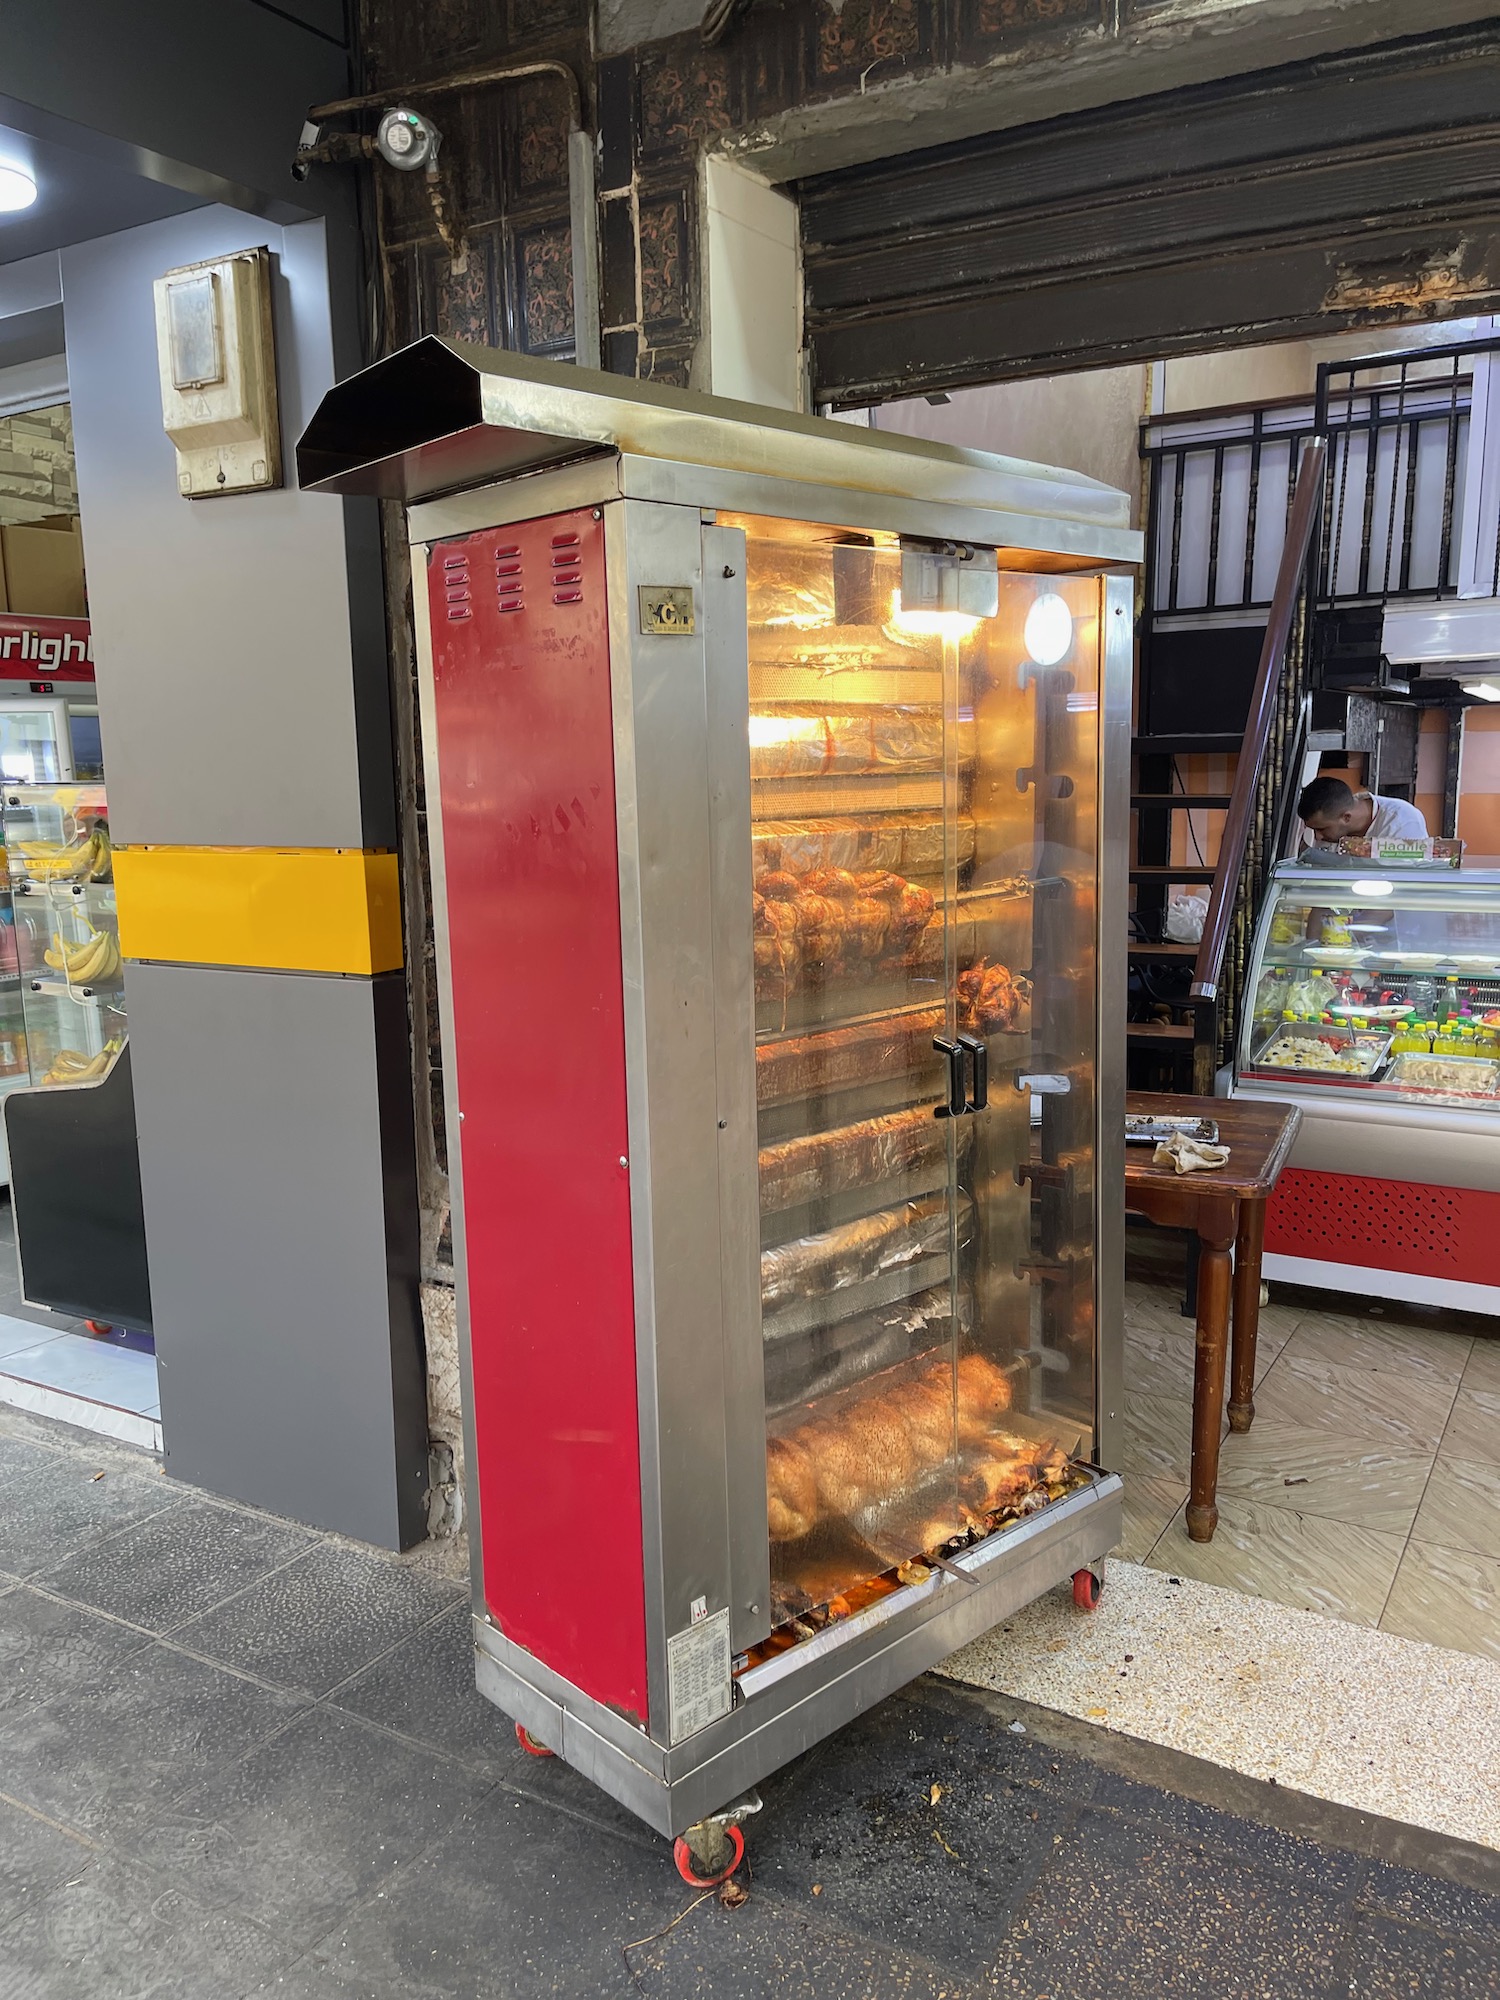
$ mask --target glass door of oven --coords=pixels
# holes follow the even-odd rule
[[[999,573],[984,612],[903,607],[900,545],[799,523],[746,518],[750,715],[761,1263],[773,1624],[788,1642],[898,1586],[934,1554],[958,1549],[1070,1489],[1093,1438],[1092,1162],[1094,846],[1100,582]]]

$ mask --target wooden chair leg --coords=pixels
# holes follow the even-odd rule
[[[1216,1240],[1202,1234],[1198,1278],[1190,1495],[1186,1509],[1186,1525],[1190,1539],[1203,1543],[1212,1540],[1218,1518],[1216,1495],[1224,1401],[1232,1275],[1231,1254],[1233,1236],[1231,1232]]]
[[[1233,1323],[1231,1376],[1228,1414],[1230,1429],[1238,1434],[1249,1430],[1254,1418],[1253,1388],[1255,1380],[1265,1215],[1265,1200],[1242,1201],[1240,1225],[1236,1240],[1233,1291]]]

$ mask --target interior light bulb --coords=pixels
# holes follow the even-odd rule
[[[899,631],[915,635],[938,636],[961,640],[971,635],[983,621],[977,616],[950,610],[926,609],[903,610],[901,593],[898,589],[891,597],[891,625]]]
[[[1073,618],[1066,601],[1055,592],[1049,591],[1037,596],[1028,613],[1023,628],[1023,642],[1030,660],[1041,667],[1052,667],[1060,663],[1071,649],[1073,638]]]
[[[0,212],[11,212],[26,209],[36,201],[38,190],[34,178],[23,169],[10,165],[0,165]]]

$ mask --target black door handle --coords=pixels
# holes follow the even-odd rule
[[[966,1099],[964,1072],[964,1050],[958,1042],[935,1036],[933,1048],[946,1059],[948,1073],[948,1101],[935,1107],[934,1116],[940,1118],[963,1116],[969,1108]]]
[[[960,1046],[968,1053],[972,1061],[973,1079],[966,1110],[977,1113],[987,1107],[988,1097],[988,1055],[987,1044],[978,1037],[962,1034],[957,1037]]]
[[[945,1057],[948,1067],[948,1102],[936,1107],[934,1115],[938,1117],[956,1117],[986,1109],[988,1101],[988,1046],[981,1038],[961,1033],[953,1042],[939,1036],[934,1038],[934,1048]],[[972,1084],[966,1084],[966,1063],[972,1066]]]

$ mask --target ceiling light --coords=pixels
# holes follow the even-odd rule
[[[1500,701],[1500,685],[1489,681],[1469,681],[1459,683],[1464,693],[1485,701]]]
[[[38,191],[36,182],[30,174],[21,168],[9,165],[0,165],[0,212],[12,212],[26,209],[36,201]]]
[[[1066,657],[1073,643],[1073,620],[1067,602],[1055,592],[1048,591],[1037,597],[1027,614],[1023,632],[1023,642],[1030,660],[1043,667],[1056,666]]]

